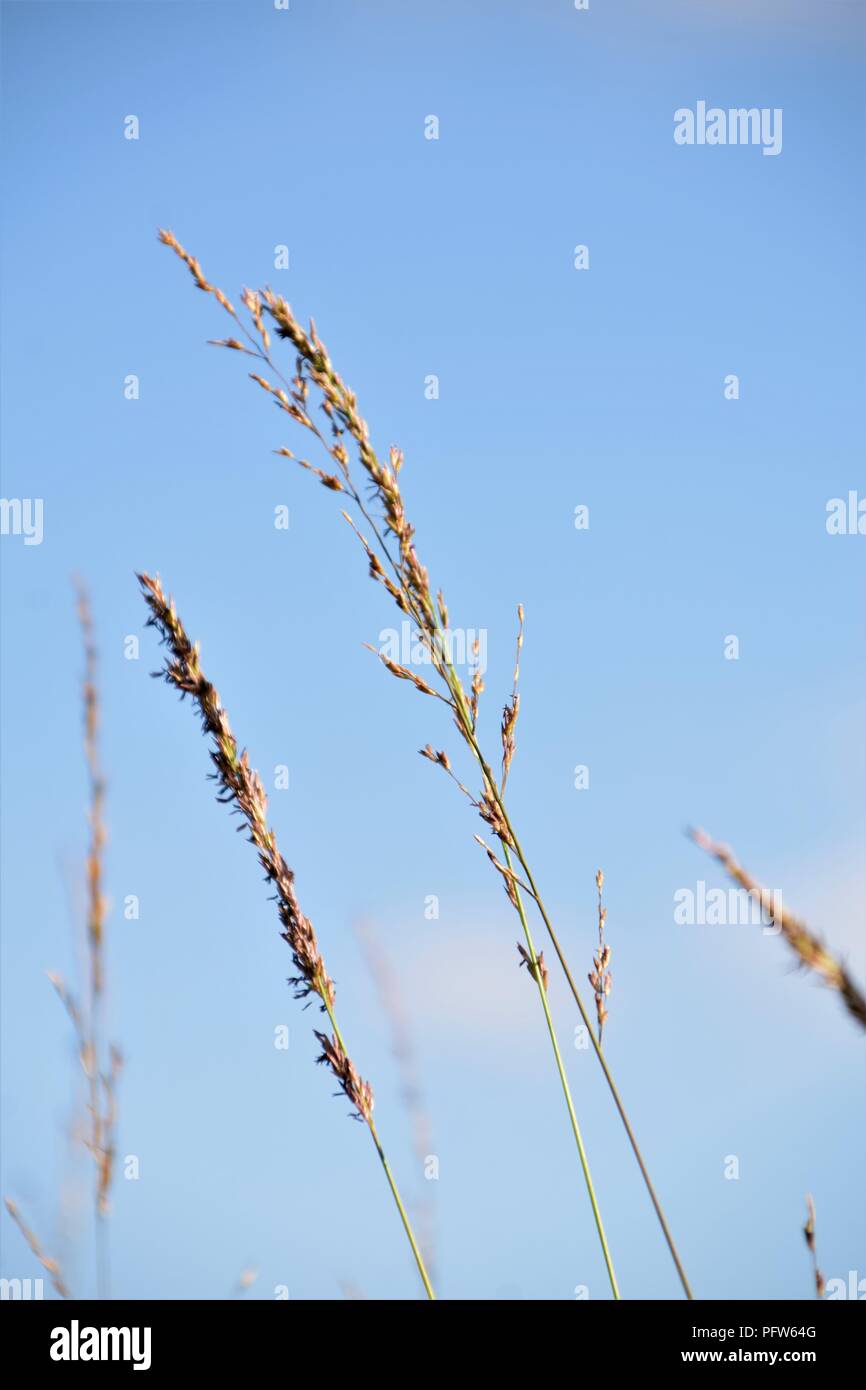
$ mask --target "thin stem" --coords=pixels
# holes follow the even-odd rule
[[[403,1203],[383,1147],[371,1115],[365,1117],[375,1147],[387,1179],[423,1283],[429,1300],[435,1301],[436,1297],[408,1216]],[[345,1054],[349,1055],[332,1007],[326,996],[321,997],[336,1038]]]
[[[542,973],[540,969],[519,889],[514,885],[514,899],[523,929],[546,1020],[558,1071],[563,1090],[599,1237],[614,1299],[619,1301],[620,1295],[615,1274],[578,1121],[576,1115],[547,997],[547,993]],[[505,844],[503,848],[506,865],[511,868],[510,852]]]
[[[614,1297],[619,1300],[619,1292],[582,1138],[557,1040],[541,971],[538,967],[534,946],[519,887],[512,877],[513,902],[518,912],[531,958],[557,1066],[603,1253]],[[453,697],[458,717],[468,742],[475,752],[482,769],[484,780],[500,806],[503,801],[492,772],[482,755],[475,736],[471,712],[467,705],[464,690],[445,646],[443,664],[446,681]],[[507,869],[512,869],[509,845],[506,840],[501,839]],[[441,631],[437,616],[436,621],[437,630]]]
[[[657,1196],[629,1119],[584,1005],[570,971],[556,934],[536,885],[530,869],[504,808],[499,806],[514,841],[515,852],[523,869],[539,911],[557,955],[587,1031],[628,1138],[686,1296],[691,1301],[694,1297],[661,1205]]]
[[[531,895],[535,901],[589,1036],[634,1154],[684,1291],[690,1301],[694,1297],[661,1205],[657,1196],[632,1127],[586,1010],[571,973],[563,951],[506,808],[502,794],[478,743],[462,693],[462,688],[452,664],[446,659],[446,665],[450,673],[449,685],[457,701],[466,738],[481,768],[484,777],[495,799],[527,881]],[[503,841],[506,859],[510,863],[507,844]]]
[[[529,951],[571,1123],[614,1297],[617,1301],[620,1296],[587,1158],[568,1083],[551,1015],[542,973],[538,966],[535,950],[518,883],[512,878],[513,901],[518,912]],[[470,745],[475,751],[482,768],[485,781],[501,807],[501,796],[492,772],[481,755],[475,736],[471,712],[467,706],[462,684],[447,653],[447,645],[443,661],[448,685],[453,697],[460,721]],[[509,846],[506,840],[501,839],[506,866],[511,872],[512,864]],[[441,631],[437,617],[436,621],[437,629]]]
[[[400,1196],[396,1183],[373,1121],[370,1118],[369,1125],[370,1133],[392,1192],[423,1283],[429,1300],[436,1301],[436,1295],[425,1267],[424,1262],[409,1219]]]

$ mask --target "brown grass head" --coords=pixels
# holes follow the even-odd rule
[[[189,695],[198,709],[204,732],[212,741],[210,754],[218,787],[218,800],[233,806],[245,822],[250,842],[256,847],[265,878],[274,887],[283,938],[290,947],[297,974],[290,981],[298,999],[316,995],[330,1016],[337,992],[327,971],[312,922],[301,910],[295,888],[295,876],[280,853],[275,836],[267,821],[267,798],[259,775],[250,765],[246,750],[240,751],[218,692],[201,669],[198,645],[191,642],[170,598],[164,593],[159,579],[141,573],[137,576],[150,614],[148,623],[156,628],[169,651],[163,670],[157,673],[184,698]],[[336,1030],[333,1038],[316,1033],[323,1050],[319,1060],[327,1064],[361,1119],[370,1122],[373,1108],[373,1091],[359,1076]]]

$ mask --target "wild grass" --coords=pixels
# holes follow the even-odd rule
[[[489,859],[502,878],[507,896],[519,919],[524,940],[519,949],[535,984],[614,1298],[619,1291],[597,1197],[547,997],[546,967],[536,952],[526,904],[537,911],[551,941],[631,1145],[687,1298],[692,1296],[682,1263],[625,1109],[506,804],[506,786],[516,746],[515,732],[519,711],[517,684],[523,635],[523,609],[519,609],[518,655],[512,692],[503,709],[500,733],[501,772],[498,777],[480,742],[477,721],[483,681],[477,670],[467,691],[452,661],[448,638],[449,612],[442,590],[434,586],[415,546],[415,528],[408,519],[400,482],[403,454],[392,445],[387,463],[380,460],[371,443],[369,429],[359,411],[356,396],[338,374],[312,320],[305,330],[285,300],[268,289],[244,289],[240,298],[249,318],[244,321],[226,294],[206,278],[200,264],[169,231],[162,230],[159,239],[183,261],[200,291],[213,295],[238,331],[214,344],[256,360],[257,368],[248,375],[282,412],[310,435],[330,461],[325,468],[283,446],[275,451],[313,474],[327,490],[344,495],[350,508],[342,513],[363,549],[369,573],[413,625],[417,641],[424,645],[435,678],[433,684],[380,652],[380,659],[391,674],[444,705],[481,784],[476,795],[453,773],[448,753],[429,744],[420,753],[448,773],[499,842],[501,858],[482,841]],[[294,349],[294,371],[283,372],[273,358],[270,328]]]
[[[550,968],[533,937],[536,915],[545,929],[623,1125],[686,1298],[694,1297],[675,1243],[603,1050],[612,985],[603,871],[596,872],[597,945],[587,977],[594,996],[595,1028],[578,990],[513,817],[509,781],[518,748],[521,658],[525,639],[525,611],[518,605],[515,665],[511,689],[502,705],[496,753],[482,747],[478,716],[485,683],[477,661],[466,685],[457,672],[449,639],[449,608],[419,557],[402,490],[403,454],[393,446],[385,463],[376,454],[353,392],[337,373],[312,321],[304,330],[285,300],[268,289],[241,293],[247,321],[169,231],[159,237],[186,264],[199,290],[212,295],[237,326],[237,335],[212,342],[257,362],[249,377],[294,424],[311,436],[330,462],[325,468],[282,445],[274,452],[299,464],[329,491],[344,495],[347,507],[342,514],[362,548],[368,573],[411,624],[433,674],[428,678],[371,648],[390,674],[445,707],[469,773],[456,773],[451,753],[429,742],[418,752],[446,775],[484,823],[495,845],[476,835],[521,925],[517,964],[525,968],[537,995],[613,1297],[621,1295],[548,998]],[[238,745],[217,692],[202,670],[198,653],[158,578],[138,575],[150,619],[169,651],[161,674],[170,686],[194,702],[208,738],[219,798],[239,814],[276,900],[282,936],[291,950],[296,973],[290,981],[299,1000],[316,1002],[329,1021],[330,1032],[314,1030],[323,1064],[371,1137],[428,1299],[434,1299],[429,1211],[417,1239],[373,1119],[374,1093],[353,1062],[336,1018],[336,993],[312,924],[299,906],[293,872],[283,858],[267,819],[267,800],[261,780]],[[88,1095],[85,1144],[93,1162],[98,1293],[109,1297],[107,1226],[116,1150],[116,1091],[122,1063],[118,1049],[105,1043],[106,935],[107,906],[104,887],[106,785],[100,758],[97,655],[88,595],[79,585],[78,610],[84,649],[84,746],[88,773],[90,837],[87,854],[87,977],[80,1003],[57,974],[50,976],[74,1030]],[[866,999],[842,960],[738,863],[732,851],[699,830],[690,834],[756,902],[767,920],[774,922],[799,963],[838,995],[857,1024],[866,1029]],[[403,1099],[412,1122],[415,1156],[422,1163],[431,1147],[399,985],[369,932],[363,943],[393,1035],[393,1051],[401,1070]],[[6,1209],[61,1297],[70,1297],[67,1279],[10,1197]],[[825,1285],[817,1260],[815,1205],[809,1196],[804,1235],[812,1260],[816,1297],[823,1298]],[[294,351],[294,362],[283,372],[273,358],[271,331]],[[256,1272],[245,1269],[235,1291],[239,1296],[254,1282]]]
[[[246,750],[240,751],[217,691],[201,670],[198,647],[191,642],[170,598],[165,595],[159,579],[140,573],[139,581],[150,615],[148,623],[156,629],[169,652],[161,674],[168,685],[196,704],[205,735],[212,740],[211,755],[219,798],[241,816],[268,883],[274,887],[283,938],[290,947],[297,975],[290,980],[297,1000],[317,999],[331,1026],[331,1035],[314,1029],[321,1051],[318,1061],[329,1069],[360,1121],[367,1127],[378,1155],[428,1298],[436,1298],[421,1252],[374,1122],[374,1094],[369,1082],[362,1079],[348,1051],[335,1012],[336,990],[325,964],[311,920],[303,913],[295,890],[294,875],[279,850],[274,832],[268,825],[266,795],[260,777],[250,765]]]
[[[511,689],[502,706],[496,751],[482,747],[478,714],[485,687],[479,663],[465,685],[451,655],[448,605],[418,555],[402,491],[403,455],[393,446],[385,463],[374,450],[354,394],[338,374],[312,322],[304,330],[287,303],[268,289],[241,293],[247,321],[170,232],[159,237],[187,266],[198,288],[214,297],[236,326],[238,334],[213,342],[256,361],[250,378],[295,425],[308,433],[330,461],[325,468],[281,445],[275,453],[295,461],[331,492],[343,494],[347,508],[342,512],[363,552],[369,574],[412,625],[432,672],[430,679],[371,648],[390,674],[445,707],[468,773],[455,771],[452,753],[429,742],[418,752],[447,776],[481,819],[494,843],[476,835],[521,925],[517,964],[525,969],[537,996],[613,1297],[621,1295],[548,998],[550,968],[532,935],[538,917],[548,936],[627,1136],[686,1298],[694,1297],[667,1221],[602,1047],[612,987],[603,871],[596,872],[597,945],[587,977],[595,1000],[595,1027],[575,982],[528,856],[515,829],[510,786],[521,709],[519,683],[525,635],[525,611],[518,605],[515,665]],[[336,992],[311,921],[300,908],[293,872],[283,858],[267,819],[267,800],[261,780],[239,747],[216,689],[202,671],[198,654],[159,579],[141,573],[138,577],[150,619],[169,651],[161,676],[183,697],[191,697],[208,738],[219,798],[238,813],[276,900],[282,936],[291,949],[296,974],[290,980],[298,1000],[316,1002],[329,1021],[329,1031],[313,1030],[321,1052],[316,1060],[332,1074],[357,1119],[369,1132],[427,1296],[434,1299],[429,1209],[417,1239],[373,1118],[374,1093],[353,1062],[336,1018]],[[78,608],[85,658],[83,686],[84,742],[89,791],[86,920],[87,976],[80,1002],[57,973],[49,975],[73,1028],[87,1087],[86,1147],[94,1165],[93,1192],[98,1293],[110,1297],[107,1226],[116,1155],[117,1085],[123,1063],[118,1049],[105,1041],[107,903],[104,886],[106,784],[100,758],[97,656],[88,593],[79,585]],[[766,919],[774,922],[800,965],[837,993],[856,1024],[866,1029],[866,998],[848,970],[813,931],[745,870],[729,849],[699,830],[692,837],[759,906]],[[412,1122],[415,1157],[423,1163],[431,1146],[399,985],[369,932],[362,938],[400,1068],[403,1099]],[[5,1198],[9,1214],[61,1297],[70,1297],[68,1280],[11,1198]],[[815,1205],[808,1196],[804,1235],[811,1258],[816,1296],[822,1298],[826,1289],[817,1258]],[[273,358],[271,331],[294,351],[294,362],[283,372]],[[244,1269],[234,1292],[239,1297],[254,1283],[256,1271]]]

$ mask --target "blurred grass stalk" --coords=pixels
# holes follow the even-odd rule
[[[88,773],[90,841],[86,861],[87,902],[86,927],[87,980],[83,993],[83,1008],[56,971],[48,974],[74,1031],[80,1063],[87,1083],[87,1124],[83,1143],[95,1164],[94,1187],[94,1216],[97,1295],[100,1299],[110,1298],[110,1261],[107,1223],[116,1149],[117,1084],[123,1064],[119,1049],[113,1044],[106,1049],[103,1042],[106,983],[105,944],[106,901],[103,889],[106,832],[104,812],[106,789],[99,751],[99,696],[97,678],[98,659],[89,596],[82,580],[76,580],[77,608],[86,665],[82,685],[84,720],[84,747]],[[56,1260],[46,1255],[35,1233],[27,1226],[15,1202],[6,1197],[6,1207],[36,1257],[51,1276],[56,1289],[62,1297],[71,1297]]]
[[[89,1089],[90,1138],[85,1143],[96,1165],[94,1194],[97,1284],[99,1298],[108,1298],[110,1286],[110,1260],[107,1226],[115,1159],[116,1087],[123,1063],[119,1050],[112,1044],[102,1058],[105,1005],[105,936],[106,902],[103,890],[103,864],[106,835],[104,812],[106,789],[99,749],[99,701],[97,681],[98,658],[89,599],[84,583],[77,581],[78,612],[85,657],[83,688],[84,718],[84,744],[89,780],[90,799],[89,820],[91,840],[87,859],[87,937],[89,993],[83,1028],[78,1026],[80,1053]],[[59,977],[52,979],[75,1027],[77,1014]]]
[[[728,845],[715,841],[703,829],[693,829],[687,832],[696,845],[718,861],[731,879],[744,889],[758,906],[764,919],[776,925],[803,969],[814,973],[831,989],[839,994],[847,1010],[861,1027],[866,1029],[866,998],[843,963],[838,960],[811,929],[784,906],[779,894],[764,887],[743,868]]]

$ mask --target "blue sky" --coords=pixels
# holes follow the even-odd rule
[[[225,1297],[247,1264],[261,1271],[250,1296],[337,1297],[351,1284],[372,1297],[416,1297],[417,1281],[369,1142],[316,1067],[312,1024],[285,987],[291,963],[252,853],[214,799],[193,714],[147,675],[159,664],[133,570],[160,571],[266,785],[285,763],[291,786],[271,793],[272,819],[330,966],[351,1051],[375,1087],[380,1128],[409,1201],[433,1195],[440,1294],[453,1297],[606,1298],[607,1288],[534,993],[516,961],[517,922],[472,835],[481,828],[444,778],[415,754],[427,740],[458,754],[442,710],[387,677],[361,645],[394,624],[329,496],[271,451],[300,445],[232,356],[204,346],[227,325],[154,234],[169,225],[228,294],[269,282],[316,323],[382,448],[397,441],[417,544],[458,625],[487,629],[489,667],[480,728],[495,754],[501,702],[510,687],[516,603],[527,609],[521,713],[511,791],[514,814],[580,979],[594,950],[595,868],[604,866],[614,981],[606,1048],[698,1295],[805,1298],[810,1278],[801,1232],[806,1191],[817,1199],[820,1260],[828,1278],[865,1270],[863,1041],[834,998],[794,971],[783,943],[750,927],[676,926],[674,892],[722,878],[681,832],[703,823],[805,916],[865,978],[863,536],[828,536],[826,502],[865,489],[862,401],[862,5],[519,3],[408,5],[293,0],[288,13],[257,3],[3,3],[4,174],[3,497],[44,499],[43,544],[3,535],[3,1182],[84,1294],[94,1287],[82,1169],[68,1136],[79,1085],[66,1025],[44,971],[77,972],[87,808],[78,686],[82,664],[69,575],[79,571],[90,585],[100,647],[109,830],[111,1025],[128,1061],[121,1090],[120,1153],[139,1156],[141,1178],[117,1183],[112,1230],[113,1291],[131,1297]],[[573,1009],[555,974],[550,993],[624,1296],[676,1297],[677,1282],[593,1059],[572,1047]],[[427,1185],[414,1155],[388,1033],[354,928],[370,921],[403,985],[441,1177]],[[783,109],[783,150],[675,145],[673,113],[697,104]],[[3,1214],[2,1275],[38,1272]],[[590,269],[573,269],[575,245],[589,246]],[[126,895],[140,898],[139,921],[123,920]],[[272,1047],[280,1023],[291,1028],[288,1053]],[[575,765],[590,767],[590,788],[574,790]],[[140,660],[124,659],[127,635],[140,636]],[[272,525],[279,504],[291,508],[288,532]],[[589,530],[574,529],[575,506],[589,506]]]

